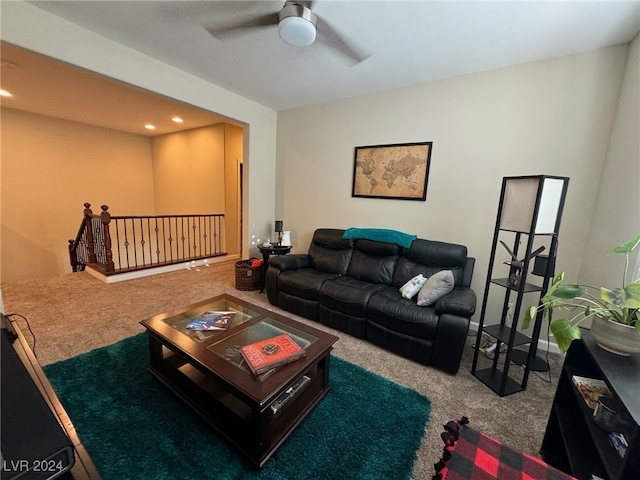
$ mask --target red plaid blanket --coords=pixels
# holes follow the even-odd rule
[[[445,431],[441,435],[445,445],[443,457],[439,463],[435,465],[437,471],[432,480],[570,480],[574,478],[550,466],[543,461],[530,455],[516,451],[493,438],[478,432],[467,426],[468,420],[464,417],[458,422],[453,421],[444,425]]]

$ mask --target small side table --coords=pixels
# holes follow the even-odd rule
[[[268,260],[271,255],[283,255],[288,254],[291,250],[291,246],[278,245],[274,245],[268,246],[261,245],[257,247],[261,253],[263,257],[263,272],[262,285],[260,293],[263,293],[265,285],[267,266],[268,268]]]

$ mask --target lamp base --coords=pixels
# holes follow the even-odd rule
[[[549,370],[549,364],[544,360],[536,355],[530,365],[530,370],[540,372],[545,372]],[[521,365],[525,365],[527,360],[528,352],[516,349],[511,352],[511,360],[515,363]]]

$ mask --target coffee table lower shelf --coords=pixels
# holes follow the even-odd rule
[[[149,335],[150,348],[153,353],[162,351],[162,355],[151,355],[151,363],[148,368],[151,373],[254,465],[261,468],[269,459],[298,425],[330,389],[329,379],[329,354],[321,358],[262,404],[257,403],[221,378],[199,369],[188,356],[170,349],[154,336]],[[294,390],[294,395],[287,399],[288,390]]]

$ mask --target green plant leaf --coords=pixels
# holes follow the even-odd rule
[[[616,288],[612,290],[601,288],[600,295],[603,300],[618,307],[623,308],[636,309],[640,308],[640,283],[631,283],[622,288]]]
[[[579,327],[572,324],[568,319],[559,319],[551,323],[550,327],[552,332],[561,351],[566,352],[573,340],[581,338],[581,332]]]
[[[554,291],[552,296],[557,298],[566,299],[572,299],[583,295],[585,290],[583,286],[576,284],[571,284],[569,285],[559,285]]]
[[[555,291],[561,284],[564,279],[564,272],[561,272],[553,281],[551,285],[547,290],[546,294],[540,299],[543,304],[549,302]]]
[[[640,243],[640,234],[633,239],[632,239],[617,247],[615,247],[608,252],[608,255],[611,255],[621,253],[628,254],[634,250]]]
[[[536,316],[538,309],[539,308],[535,306],[531,306],[525,311],[525,315],[523,321],[523,328],[526,329],[528,328],[530,324],[532,319]]]

